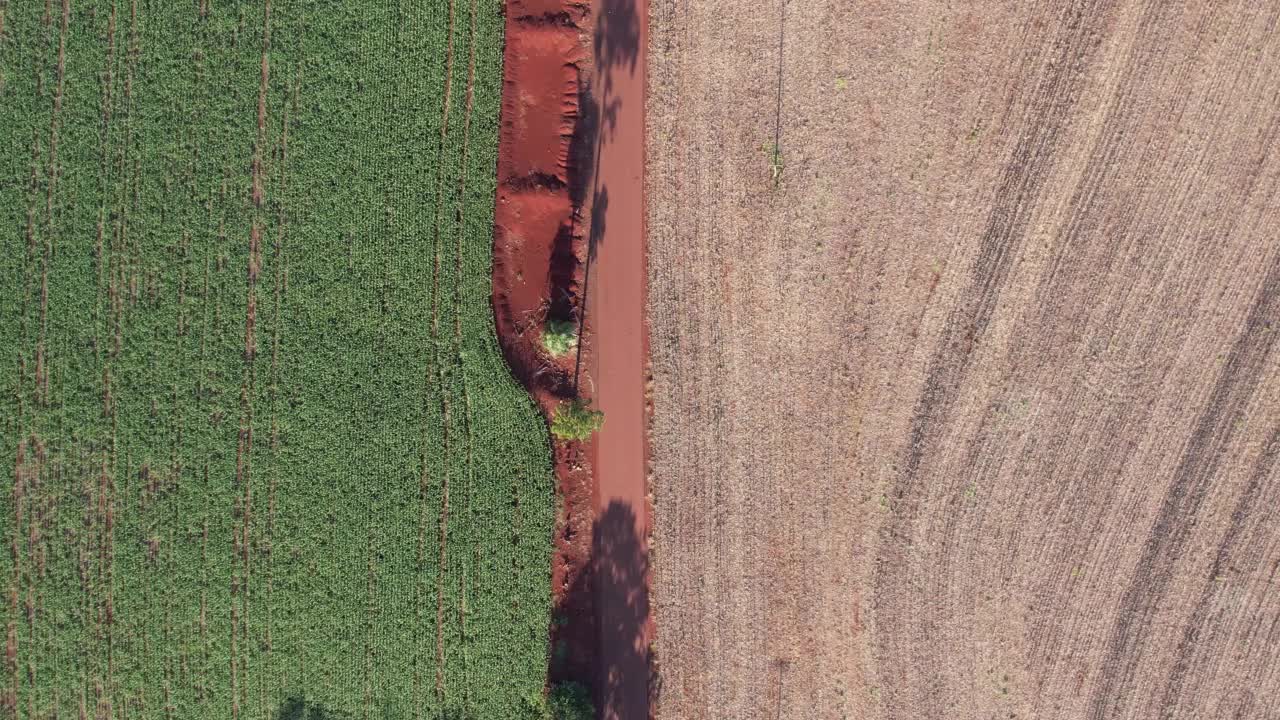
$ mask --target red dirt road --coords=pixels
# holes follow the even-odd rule
[[[494,310],[499,337],[511,367],[549,417],[559,404],[579,393],[606,414],[604,427],[591,442],[556,442],[556,474],[563,508],[556,531],[552,578],[557,620],[551,628],[552,683],[575,680],[591,684],[601,718],[646,720],[650,717],[651,623],[649,606],[647,456],[644,200],[643,196],[645,76],[644,58],[646,2],[638,0],[597,0],[589,6],[576,0],[509,0],[494,253]],[[580,369],[573,357],[551,358],[541,345],[541,332],[547,320],[580,318],[585,312]]]
[[[589,247],[594,256],[588,290],[590,341],[590,374],[596,406],[605,413],[605,423],[595,442],[596,525],[593,550],[600,629],[601,686],[596,688],[602,719],[639,720],[649,717],[649,643],[652,633],[647,592],[649,515],[646,498],[646,447],[645,374],[646,370],[644,200],[645,21],[648,15],[647,0],[600,0],[595,9],[593,98],[601,112],[591,196]]]

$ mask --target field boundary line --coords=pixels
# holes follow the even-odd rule
[[[456,215],[454,310],[454,359],[457,364],[463,395],[463,426],[465,437],[465,491],[464,500],[465,542],[471,542],[473,529],[472,504],[474,468],[473,410],[465,364],[462,353],[462,318],[464,274],[463,269],[464,240],[466,236],[466,191],[471,125],[474,102],[474,87],[476,60],[477,0],[471,0],[469,6],[468,59],[467,80],[465,92],[464,119],[458,188],[458,209]],[[470,685],[467,630],[466,625],[466,595],[471,563],[471,548],[463,547],[462,573],[459,582],[459,627],[463,672],[463,706],[468,709],[470,702]]]
[[[436,180],[436,200],[433,215],[432,338],[434,364],[442,405],[442,497],[438,523],[439,552],[436,589],[436,666],[435,689],[438,703],[443,704],[445,685],[444,667],[445,659],[444,636],[444,577],[448,557],[447,552],[448,519],[450,487],[449,454],[449,428],[451,421],[451,409],[444,381],[444,371],[440,356],[439,329],[439,288],[441,257],[441,238],[440,215],[444,197],[443,150],[448,133],[450,115],[452,104],[452,78],[455,49],[456,0],[450,0],[449,7],[445,69],[445,91],[443,101],[441,129],[437,151]]]
[[[239,497],[240,528],[233,544],[240,564],[239,578],[232,577],[232,599],[231,718],[235,720],[249,703],[249,659],[252,649],[252,640],[250,636],[252,583],[253,507],[252,477],[254,420],[253,397],[257,387],[256,366],[257,283],[262,260],[263,148],[266,142],[267,96],[269,88],[270,0],[265,0],[263,7],[259,83],[256,107],[256,130],[251,167],[251,213],[246,278],[246,310],[243,359],[244,366],[241,388],[241,415],[238,441],[236,479]],[[241,606],[238,619],[235,607],[237,592]]]
[[[432,387],[440,385],[439,308],[440,244],[438,228],[439,204],[434,207],[435,230],[432,240],[432,275],[430,296],[431,314],[430,342],[431,350],[428,355],[422,391],[422,406],[424,414],[421,432],[419,491],[419,529],[417,547],[417,578],[415,585],[416,631],[420,639],[424,631],[423,612],[427,605],[425,576],[427,568],[426,540],[431,493],[430,465],[432,461],[429,441],[432,435],[427,417],[427,408],[435,404],[432,394]],[[426,643],[419,642],[415,648],[413,691],[416,720],[422,720],[424,704],[422,698],[422,652]],[[436,185],[440,182],[440,162],[448,125],[449,99],[447,92],[441,99],[440,134],[436,144]],[[439,400],[441,416],[441,457],[447,457],[448,443],[448,400],[442,394]],[[448,28],[450,52],[440,61],[446,78],[446,91],[452,64],[452,20]],[[432,654],[437,667],[435,693],[438,701],[441,692],[439,668],[442,660],[437,652]],[[447,488],[448,462],[441,461],[441,489]],[[438,574],[435,591],[440,594],[440,578]],[[439,532],[439,518],[437,517],[437,537]],[[437,616],[437,634],[440,620]],[[438,651],[439,640],[437,636],[436,641]]]
[[[270,468],[268,486],[268,514],[266,526],[266,616],[264,632],[265,660],[268,676],[275,677],[272,636],[274,588],[275,528],[279,471],[280,433],[278,411],[279,373],[283,311],[287,289],[288,275],[284,245],[287,232],[288,136],[291,114],[296,113],[298,92],[298,69],[296,65],[290,82],[289,99],[283,111],[279,155],[279,184],[277,206],[277,231],[272,260],[274,276],[272,346],[269,372],[270,376],[268,408],[270,419]]]
[[[771,165],[772,181],[776,188],[781,183],[782,151],[781,143],[782,129],[781,121],[784,91],[784,65],[786,12],[788,0],[780,0],[780,15],[778,48],[777,89],[775,113],[775,134],[772,152]]]

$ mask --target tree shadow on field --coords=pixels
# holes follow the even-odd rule
[[[593,624],[598,631],[592,649],[595,658],[572,658],[572,667],[580,671],[589,668],[595,671],[574,677],[560,676],[587,684],[592,688],[598,717],[608,720],[647,720],[657,684],[646,632],[650,614],[647,582],[648,574],[648,554],[636,529],[636,514],[628,504],[614,501],[596,518],[592,540],[592,558],[588,570],[572,586],[557,611],[592,608],[594,612]]]
[[[276,720],[348,720],[348,716],[331,711],[316,703],[306,701],[303,697],[288,697],[282,704],[276,716]]]

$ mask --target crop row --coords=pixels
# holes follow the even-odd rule
[[[4,620],[9,649],[0,686],[0,717],[272,718],[319,706],[337,717],[520,717],[544,686],[550,605],[549,562],[553,503],[545,429],[497,351],[488,299],[501,57],[501,18],[496,0],[326,3],[296,0],[169,3],[53,0],[48,13],[41,3],[0,4],[0,347],[0,449],[13,481],[0,504]]]

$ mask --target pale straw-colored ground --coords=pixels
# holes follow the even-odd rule
[[[648,148],[655,604],[660,672],[658,719],[855,718],[906,720],[1280,718],[1280,143],[1280,2],[1274,0],[1116,1],[791,0],[784,10],[777,0],[653,0],[651,24]],[[780,162],[772,151],[780,116]]]

